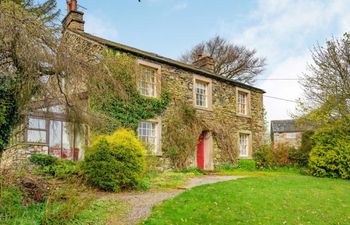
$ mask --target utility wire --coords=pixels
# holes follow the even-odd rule
[[[270,98],[283,101],[296,103],[298,102],[293,100],[281,98],[272,96],[264,95],[264,97]]]
[[[295,81],[302,80],[304,79],[292,78],[274,78],[276,79],[272,78],[270,79],[257,79],[255,80],[260,80],[264,81],[268,80],[275,81]]]

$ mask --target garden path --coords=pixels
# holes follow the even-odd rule
[[[240,178],[244,178],[244,176],[204,176],[200,177],[196,177],[189,180],[188,184],[184,186],[177,189],[172,189],[160,191],[140,192],[133,192],[110,194],[101,197],[109,200],[114,199],[125,202],[129,206],[126,213],[127,215],[125,221],[122,221],[118,219],[112,220],[111,224],[115,225],[124,224],[131,225],[136,224],[140,221],[144,220],[149,216],[151,212],[153,207],[160,204],[164,201],[168,199],[172,198],[182,193],[186,190],[197,186],[225,181],[234,180]]]

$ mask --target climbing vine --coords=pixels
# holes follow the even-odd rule
[[[198,137],[205,128],[203,128],[203,123],[201,119],[197,114],[193,106],[189,103],[179,100],[173,102],[171,110],[171,116],[169,116],[163,121],[165,125],[163,132],[164,138],[162,144],[162,149],[165,156],[170,159],[172,166],[176,169],[182,169],[190,167],[190,160],[193,158],[198,141]]]
[[[135,129],[141,121],[154,118],[166,110],[170,100],[169,93],[163,88],[160,98],[155,98],[143,96],[139,93],[136,83],[137,75],[140,71],[139,66],[135,63],[135,59],[126,54],[111,51],[107,51],[100,63],[100,65],[110,79],[101,82],[97,79],[93,85],[99,89],[90,93],[89,107],[107,121],[100,129],[100,131],[110,133],[120,126]],[[111,85],[113,81],[115,85]],[[116,85],[118,85],[117,90],[116,89]]]

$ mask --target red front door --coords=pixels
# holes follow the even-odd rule
[[[204,133],[202,133],[199,138],[199,140],[197,146],[197,167],[201,169],[204,169]]]

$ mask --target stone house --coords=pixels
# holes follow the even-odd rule
[[[222,77],[213,72],[214,64],[213,59],[208,56],[202,56],[192,65],[187,64],[152,53],[100,38],[84,32],[83,12],[77,12],[76,1],[72,1],[68,8],[68,13],[63,21],[64,35],[80,46],[89,46],[95,49],[103,49],[108,48],[132,55],[137,58],[137,63],[142,67],[142,73],[137,83],[140,93],[150,97],[159,98],[161,89],[166,87],[172,97],[179,98],[191,103],[199,113],[211,124],[225,124],[225,127],[229,127],[229,134],[236,141],[232,149],[238,152],[239,158],[251,159],[255,148],[260,145],[263,140],[264,131],[263,106],[263,98],[264,90]],[[71,133],[66,128],[69,124],[63,110],[58,105],[53,105],[28,114],[24,135],[16,136],[17,144],[5,151],[3,161],[8,162],[22,158],[35,153],[51,154],[61,158],[76,160],[83,159],[84,153],[82,147],[86,141],[87,134]],[[213,130],[209,128],[198,133],[198,148],[193,150],[193,157],[189,160],[193,166],[208,170],[213,170],[215,164],[223,163],[227,161],[212,134]],[[152,146],[153,154],[162,159],[162,130],[166,125],[163,121],[170,117],[172,111],[177,109],[170,103],[168,108],[160,117],[141,122],[138,127],[137,132],[139,139]],[[42,109],[46,111],[44,115]]]
[[[304,126],[298,126],[295,120],[272,120],[271,123],[271,141],[275,147],[279,144],[285,144],[291,147],[295,147],[296,148],[300,147],[303,133],[304,132],[311,129]]]

